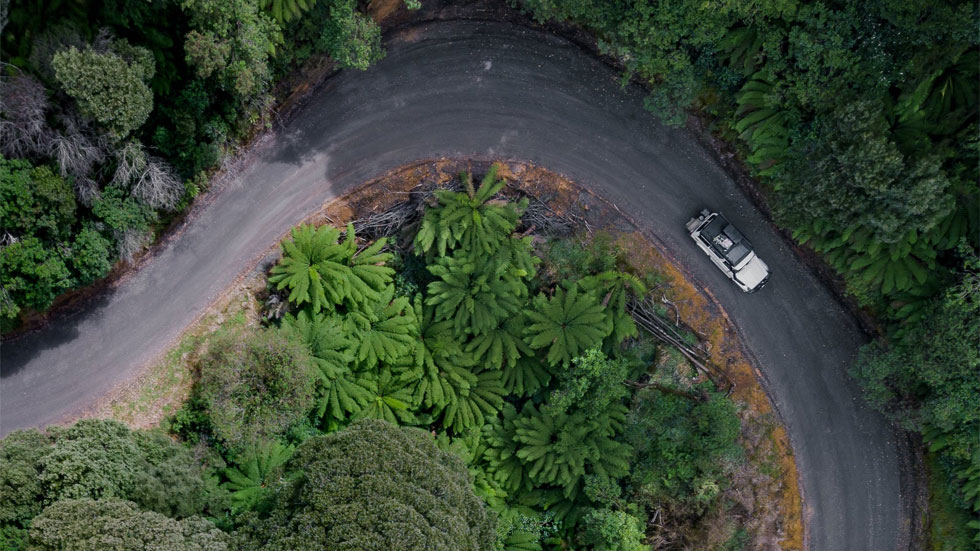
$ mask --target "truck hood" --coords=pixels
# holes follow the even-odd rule
[[[743,267],[736,272],[736,278],[750,290],[755,290],[759,285],[765,281],[769,274],[768,266],[756,255],[752,253],[752,257],[745,263]]]

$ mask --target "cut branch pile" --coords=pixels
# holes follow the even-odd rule
[[[366,216],[352,221],[357,235],[370,240],[386,237],[405,236],[421,220],[425,207],[435,201],[434,192],[438,189],[462,191],[462,185],[458,178],[440,185],[434,182],[425,182],[406,192],[392,192],[407,196],[404,200],[394,204],[385,210],[372,212]],[[560,213],[551,208],[548,202],[523,190],[515,184],[509,183],[504,193],[498,194],[499,198],[519,199],[528,198],[528,206],[521,217],[521,226],[534,234],[553,236],[569,235],[580,227],[589,228],[582,218],[576,215]],[[410,245],[393,239],[390,245],[404,250]]]
[[[735,384],[722,369],[711,362],[709,355],[702,345],[692,346],[687,343],[684,336],[678,328],[679,324],[673,324],[659,316],[656,312],[656,305],[649,296],[641,300],[630,296],[627,307],[636,325],[664,343],[674,347],[718,388],[726,390],[729,394],[734,390]]]

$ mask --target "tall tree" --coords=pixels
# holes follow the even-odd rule
[[[77,101],[82,114],[94,120],[116,139],[124,138],[142,125],[148,118],[153,107],[153,96],[148,83],[155,70],[153,57],[143,48],[129,46],[125,41],[117,41],[110,50],[101,52],[89,47],[82,50],[72,47],[53,55],[52,62],[56,79],[64,91]]]
[[[471,480],[460,458],[436,448],[431,436],[418,429],[400,428],[379,420],[362,420],[339,432],[307,440],[297,451],[287,469],[304,473],[276,494],[280,496],[269,519],[254,522],[248,543],[240,548],[267,551],[308,551],[348,547],[366,551],[411,551],[422,549],[437,551],[472,551],[493,549],[495,538],[494,520],[473,492]]]
[[[143,551],[149,549],[157,549],[171,551],[230,551],[229,537],[210,522],[199,517],[192,517],[178,521],[158,513],[140,510],[134,503],[115,499],[95,500],[86,498],[60,501],[50,506],[33,521],[30,530],[30,549],[38,551],[58,551],[66,549],[77,551],[102,551],[108,549],[123,551]]]

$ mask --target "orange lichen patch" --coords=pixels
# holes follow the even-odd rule
[[[375,21],[380,23],[400,10],[404,8],[404,0],[371,0],[367,7],[367,14]]]
[[[780,543],[782,548],[786,551],[802,551],[804,535],[802,503],[801,494],[798,482],[799,477],[788,435],[783,426],[778,426],[772,433],[771,438],[778,455],[778,462],[782,475],[782,482],[783,486],[780,498],[780,510],[784,519],[783,527],[784,533],[784,538]]]

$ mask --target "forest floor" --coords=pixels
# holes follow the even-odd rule
[[[747,453],[746,467],[737,472],[729,495],[743,521],[759,539],[778,540],[785,551],[801,551],[803,534],[802,504],[796,467],[789,439],[759,381],[758,370],[751,362],[727,315],[708,291],[698,288],[674,262],[637,231],[636,226],[612,204],[556,174],[523,162],[502,165],[497,175],[508,181],[510,191],[520,190],[543,201],[557,216],[566,216],[579,222],[583,236],[599,230],[607,232],[631,251],[631,265],[640,272],[653,271],[663,276],[664,283],[655,290],[655,299],[676,308],[676,320],[707,341],[712,361],[735,384],[731,396],[739,405],[742,424],[741,442]],[[263,321],[267,271],[278,258],[278,246],[269,250],[260,263],[223,294],[199,321],[187,329],[175,347],[164,358],[136,378],[116,388],[85,413],[82,417],[114,418],[136,429],[159,426],[185,402],[195,379],[196,362],[207,345],[208,336],[220,327],[231,325],[259,325]],[[329,202],[307,219],[307,223],[340,225],[386,211],[406,198],[408,192],[421,185],[438,186],[451,182],[461,170],[481,174],[489,167],[487,162],[441,159],[415,163],[396,169]]]

